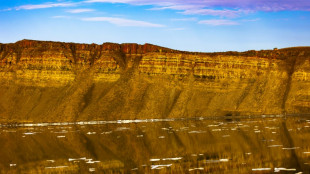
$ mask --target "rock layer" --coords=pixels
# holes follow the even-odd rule
[[[310,61],[310,47],[301,47],[270,50],[239,52],[211,53],[199,53],[178,51],[149,44],[140,45],[136,44],[123,44],[105,43],[101,45],[24,40],[11,44],[0,44],[0,122],[45,122],[66,121],[162,118],[221,116],[275,114],[304,114],[310,112]]]

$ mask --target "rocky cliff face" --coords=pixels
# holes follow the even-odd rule
[[[142,45],[105,43],[101,45],[22,40],[13,44],[0,44],[0,122],[7,122],[44,122],[90,120],[106,120],[148,118],[164,118],[237,115],[284,114],[299,114],[310,113],[310,47],[305,47],[258,51],[214,53],[197,53],[177,51],[149,44]]]

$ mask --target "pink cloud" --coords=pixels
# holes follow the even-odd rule
[[[44,4],[39,4],[31,5],[33,4],[19,6],[14,8],[16,9],[14,10],[26,10],[41,9],[47,8],[58,7],[70,7],[76,5],[76,3],[46,3]]]
[[[88,0],[84,2],[93,2],[116,3],[126,3],[136,5],[153,5],[158,6],[153,8],[158,10],[169,9],[181,10],[198,9],[223,8],[233,8],[250,10],[261,11],[271,11],[294,10],[305,10],[310,11],[310,0]]]
[[[89,18],[82,18],[83,21],[90,21],[103,22],[107,22],[120,26],[140,27],[165,27],[164,25],[152,23],[144,21],[134,20],[121,18],[111,17],[91,17]]]
[[[229,20],[203,20],[198,22],[200,24],[202,24],[216,26],[224,26],[224,25],[228,26],[235,25],[239,25],[239,23],[235,21]]]
[[[207,15],[216,16],[225,17],[229,17],[234,18],[232,17],[237,17],[242,13],[244,12],[241,10],[222,10],[206,9],[188,9],[181,13],[183,14],[192,15],[196,14],[197,15]]]
[[[295,10],[304,11],[310,11],[310,0],[83,0],[85,1],[73,2],[66,2],[35,4],[24,5],[13,8],[13,9],[18,10],[27,10],[49,8],[57,7],[61,7],[82,6],[86,4],[93,3],[121,3],[135,5],[151,5],[154,7],[149,10],[167,10],[167,9],[180,11],[180,13],[188,15],[207,15],[225,17],[229,17],[231,18],[240,16],[240,15],[255,11],[297,11]]]
[[[79,13],[92,12],[96,10],[93,9],[70,9],[72,10],[68,10],[67,12],[72,13]]]

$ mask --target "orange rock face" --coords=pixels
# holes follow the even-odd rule
[[[310,79],[310,48],[305,47],[257,51],[214,53],[198,53],[178,51],[149,44],[140,45],[136,44],[123,44],[105,43],[101,45],[24,40],[11,44],[0,44],[0,122],[23,122],[95,120],[104,120],[150,118],[201,117],[210,116],[280,114],[300,114],[309,113],[310,109]]]

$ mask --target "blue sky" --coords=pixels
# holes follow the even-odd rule
[[[150,43],[179,50],[208,52],[221,51],[236,51],[268,49],[298,46],[310,46],[310,0],[304,0],[180,0],[87,0],[73,1],[57,0],[45,1],[39,0],[35,1],[25,0],[0,0],[0,43],[9,43],[24,39],[28,39],[100,44],[104,42],[127,43]]]

